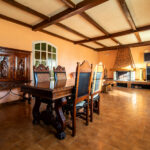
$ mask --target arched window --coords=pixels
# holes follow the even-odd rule
[[[47,42],[43,41],[37,41],[39,42],[34,42],[33,45],[33,65],[38,66],[40,64],[42,64],[49,67],[50,70],[53,71],[53,67],[56,67],[57,63],[57,48],[53,45]]]

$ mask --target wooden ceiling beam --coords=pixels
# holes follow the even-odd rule
[[[64,25],[60,23],[59,23],[54,24],[61,28],[65,29],[65,30],[75,34],[79,36],[84,38],[88,39],[90,38],[72,29],[67,26]],[[94,43],[103,47],[108,47],[104,45],[95,41],[94,42]]]
[[[86,20],[90,23],[100,31],[106,35],[110,36],[109,35],[109,33],[101,26],[87,14],[88,13],[82,12],[80,15]],[[114,42],[120,45],[122,44],[120,42],[113,38],[111,38]]]
[[[84,44],[78,44],[80,45],[93,50],[96,51],[95,48],[88,46]]]
[[[83,11],[80,15],[90,23],[103,33],[107,35],[109,35],[109,33],[105,30],[103,29],[105,28],[103,28],[92,19],[89,15],[84,12]],[[115,39],[113,38],[111,38],[114,42],[120,45],[121,45],[121,43]],[[103,47],[108,47],[104,45],[103,44],[98,42],[97,42],[93,42]],[[65,3],[67,3],[64,1],[69,1],[70,3],[70,0],[60,0]],[[75,5],[72,1],[72,5],[74,5],[75,7]],[[68,7],[72,8],[69,4]],[[90,37],[86,38],[89,39],[89,38]]]
[[[145,30],[150,30],[150,25],[147,25],[147,26],[136,28],[136,30],[131,29],[129,30],[119,32],[108,35],[95,37],[93,38],[87,39],[89,40],[84,40],[76,41],[75,44],[85,43],[88,42],[100,40],[107,39],[113,37],[117,37],[130,34],[138,32],[147,31]]]
[[[88,37],[70,28],[60,23],[58,23],[54,24],[61,28],[65,29],[65,30],[75,34],[82,37],[86,39],[90,39]]]
[[[103,3],[109,0],[86,0],[84,1],[83,1],[78,4],[77,4],[75,8],[69,8],[65,10],[64,11],[57,14],[53,16],[48,20],[45,20],[37,24],[38,25],[33,26],[33,30],[35,30],[36,31],[46,27],[50,25],[55,24],[61,21],[77,14],[79,14],[86,10],[98,5]]]
[[[42,32],[48,34],[52,36],[54,36],[61,39],[68,41],[73,43],[73,41],[69,39],[64,37],[51,32],[41,29],[40,32]]]
[[[67,4],[65,5],[71,8],[75,8],[77,6],[70,0],[60,0],[65,4]]]
[[[105,48],[98,48],[94,50],[98,51],[105,51],[112,50],[116,50],[129,47],[137,47],[150,45],[150,41],[145,41],[147,42],[142,42],[130,44],[128,44],[116,46]]]
[[[14,23],[21,25],[25,27],[27,27],[32,29],[32,25],[30,25],[21,21],[19,21],[15,19],[8,17],[4,15],[0,14],[0,18],[8,21]]]
[[[132,17],[128,7],[125,1],[126,0],[118,0],[119,3],[123,13],[130,26],[133,30],[136,30],[136,26],[134,21]],[[141,40],[140,36],[138,32],[136,32],[134,33],[138,41],[141,42]]]
[[[19,21],[15,19],[8,17],[4,15],[0,14],[0,19],[3,19],[16,24],[21,25],[25,27],[27,27],[31,29],[32,29],[32,25],[30,25],[21,21]],[[40,32],[41,32],[54,36],[62,39],[73,43],[75,42],[71,40],[63,37],[50,32],[44,30],[40,30]]]
[[[76,31],[74,32],[74,29],[72,33],[74,32],[75,33],[76,32],[77,33],[77,35],[81,36],[81,37],[84,37],[84,38],[89,39],[90,38],[82,34],[81,34],[80,33]],[[94,41],[94,43],[103,47],[108,47],[98,42]],[[68,30],[68,31],[72,31],[72,29],[70,30],[70,28],[68,28],[68,27],[66,28],[66,26],[63,25],[63,28]],[[65,3],[66,0],[60,0]],[[72,3],[75,6],[75,4],[73,2]],[[68,7],[73,8],[68,5]],[[67,1],[70,1],[70,0],[67,0]],[[82,13],[80,15],[83,16],[81,15]],[[84,12],[83,12],[84,13]],[[60,23],[59,23],[60,24]],[[61,25],[62,26],[62,25]]]
[[[21,21],[8,17],[4,15],[0,14],[0,19],[4,19],[5,20],[16,24],[21,25],[25,27],[27,27],[31,29],[32,29],[32,25],[30,25]],[[67,41],[73,43],[75,42],[69,39],[56,34],[50,32],[42,29],[43,30],[38,31],[52,36],[53,36]],[[89,49],[96,50],[94,48],[87,46],[83,44],[78,44],[87,48],[91,48]]]
[[[49,17],[43,14],[41,14],[41,13],[34,10],[30,8],[19,3],[14,0],[1,0],[17,8],[27,12],[33,15],[40,17],[40,18],[48,20],[49,18]]]

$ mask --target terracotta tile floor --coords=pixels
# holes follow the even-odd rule
[[[23,102],[19,102],[15,104],[11,104],[5,105],[0,106],[0,150],[81,150],[85,149],[88,150],[150,150],[150,90],[118,88],[114,88],[113,90],[107,94],[101,94],[101,116],[94,114],[94,122],[89,124],[89,126],[85,126],[85,121],[77,118],[77,136],[73,138],[69,129],[66,129],[67,136],[65,140],[61,140],[56,139],[55,134],[55,130],[51,126],[47,126],[42,123],[36,126],[32,125],[32,117],[31,112],[33,104],[31,105]]]

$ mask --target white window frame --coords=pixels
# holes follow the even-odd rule
[[[32,69],[35,64],[35,60],[36,62],[35,57],[35,44],[41,43],[39,44],[43,43],[47,43],[46,44],[46,64],[48,64],[47,60],[48,62],[48,53],[51,53],[49,52],[48,51],[48,46],[47,45],[49,45],[55,48],[56,50],[56,54],[55,52],[56,56],[56,64],[55,68],[57,66],[58,62],[58,51],[56,46],[49,42],[45,41],[34,41],[32,44]],[[51,71],[53,71],[52,65],[51,63],[51,68],[48,69]],[[52,51],[51,54],[54,54]],[[40,50],[41,52],[41,49]],[[41,56],[41,53],[40,54]],[[41,62],[41,59],[40,60]]]

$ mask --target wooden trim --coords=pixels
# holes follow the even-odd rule
[[[77,6],[70,0],[60,0],[65,4],[67,4],[65,5],[71,8],[75,8]]]
[[[121,48],[134,47],[145,46],[150,45],[150,41],[145,41],[147,42],[142,42],[138,43],[128,44],[117,46],[110,47],[106,48],[98,48],[94,50],[101,51],[114,50],[123,49]]]
[[[83,12],[80,14],[80,15],[90,23],[99,30],[103,33],[107,35],[109,35],[109,33],[101,26],[90,17],[87,13]],[[121,43],[115,39],[113,38],[111,38],[114,42],[121,45]]]
[[[23,52],[28,53],[29,53],[29,54],[33,52],[30,51],[17,49],[16,48],[12,48],[4,47],[0,46],[0,50],[1,52],[5,52],[6,53],[7,52],[12,53],[10,52],[15,53],[25,53]]]
[[[25,27],[33,28],[32,27],[32,25],[30,25],[21,21],[8,17],[4,15],[0,14],[0,18],[8,21],[11,22],[21,25]]]
[[[108,39],[109,38],[121,36],[131,34],[137,32],[145,31],[146,30],[150,30],[150,25],[148,25],[146,26],[140,27],[135,30],[132,29],[128,30],[115,33],[109,35],[101,36],[96,37],[88,39],[89,40],[84,39],[86,40],[75,41],[74,43],[76,44],[90,42],[99,40]]]
[[[133,30],[136,30],[136,26],[134,21],[129,10],[127,5],[125,1],[126,0],[118,0],[118,4],[119,3],[123,13],[130,26]],[[141,40],[140,36],[138,32],[136,32],[134,33],[138,41],[141,42]]]
[[[44,19],[48,20],[49,18],[49,17],[43,14],[41,14],[41,13],[34,10],[30,8],[19,3],[14,0],[1,0],[13,6],[18,8],[31,14],[39,17],[43,19]]]
[[[98,5],[103,3],[109,0],[86,0],[87,1],[83,1],[76,5],[76,7],[72,9],[70,8],[67,9],[62,12],[59,13],[53,16],[48,20],[45,20],[41,22],[34,26],[33,25],[33,30],[35,30],[36,31],[46,27],[50,25],[55,24],[61,21],[77,14],[79,14],[86,10]]]

